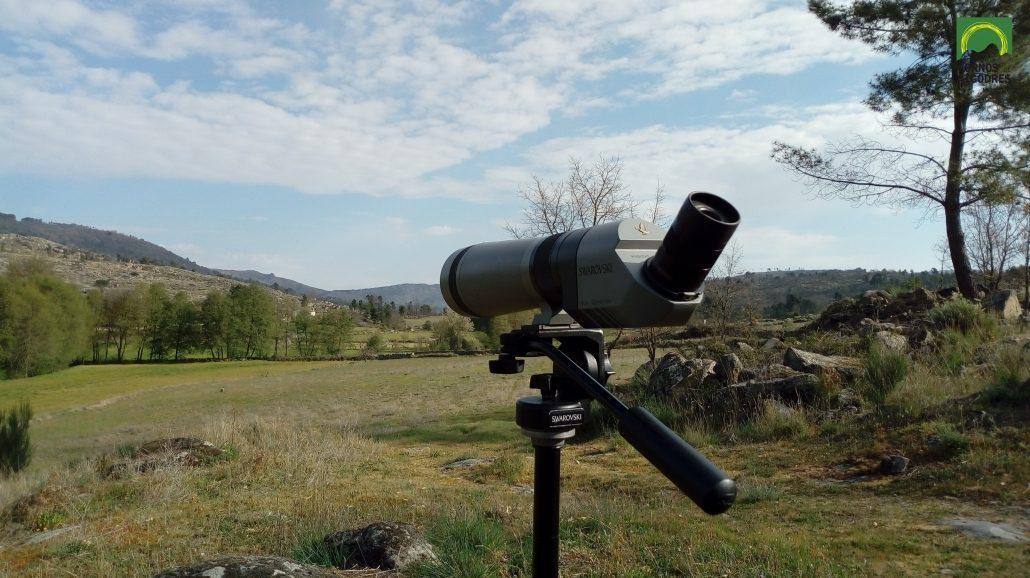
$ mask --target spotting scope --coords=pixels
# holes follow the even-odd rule
[[[447,259],[441,271],[441,290],[449,308],[467,317],[489,317],[539,308],[545,317],[565,310],[583,328],[628,328],[685,325],[702,298],[702,284],[739,223],[739,213],[728,201],[708,192],[694,192],[689,195],[668,230],[641,219],[631,218],[545,237],[481,243],[458,250]]]

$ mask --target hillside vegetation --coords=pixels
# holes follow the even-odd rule
[[[104,256],[116,260],[122,260],[161,265],[168,265],[188,270],[211,273],[211,271],[156,244],[126,234],[75,224],[45,222],[35,218],[24,218],[19,221],[15,215],[0,213],[0,233],[14,234],[39,238],[72,248]]]

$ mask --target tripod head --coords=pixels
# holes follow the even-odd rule
[[[525,367],[521,357],[546,355],[553,361],[552,374],[533,375],[530,386],[541,390],[541,395],[521,398],[516,404],[516,420],[536,446],[547,445],[559,448],[585,420],[584,401],[597,401],[617,417],[619,431],[627,441],[704,511],[713,515],[725,512],[736,498],[736,486],[731,478],[641,406],[628,407],[604,386],[612,372],[610,362],[604,350],[603,333],[600,329],[587,329],[573,325],[529,325],[501,336],[502,347],[498,359],[490,361],[490,372],[504,374],[521,373]]]

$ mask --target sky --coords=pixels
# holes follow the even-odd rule
[[[929,268],[938,264],[933,246],[944,234],[940,216],[920,208],[860,206],[819,197],[768,157],[774,139],[812,147],[857,135],[890,140],[879,117],[861,105],[871,76],[909,62],[838,37],[807,12],[803,2],[602,0],[293,2],[222,0],[158,1],[0,0],[0,212],[116,230],[155,242],[208,267],[260,270],[326,289],[360,288],[407,282],[437,282],[442,261],[456,248],[507,237],[502,225],[519,219],[518,189],[536,175],[546,181],[561,179],[572,156],[589,164],[604,155],[622,159],[626,186],[643,202],[660,182],[666,191],[666,211],[672,214],[690,191],[705,190],[726,196],[743,214],[737,237],[745,268]]]

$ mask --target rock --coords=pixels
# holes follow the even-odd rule
[[[159,468],[172,466],[195,467],[208,463],[212,460],[224,455],[225,451],[207,441],[191,437],[177,437],[150,441],[139,446],[129,457],[110,463],[101,469],[101,474],[105,477],[119,477],[128,473],[145,473]]]
[[[702,384],[711,383],[715,377],[715,369],[718,363],[714,360],[703,358],[694,358],[686,361],[685,366],[688,371],[687,378],[678,385],[690,387],[696,387]]]
[[[874,342],[879,344],[885,349],[900,353],[907,351],[909,346],[908,341],[903,335],[884,330],[874,332],[871,337]]]
[[[862,408],[862,397],[856,392],[849,388],[842,388],[837,392],[836,399],[836,404],[837,409],[852,412],[859,412]]]
[[[29,545],[38,544],[52,539],[71,532],[79,528],[79,525],[74,525],[57,528],[34,534],[24,541],[24,544]]]
[[[743,364],[736,354],[729,353],[721,356],[715,366],[714,371],[715,377],[723,384],[733,384],[741,381],[741,375],[745,368]]]
[[[775,401],[785,406],[796,404],[807,405],[823,396],[819,378],[810,374],[796,373],[794,375],[769,379],[757,379],[726,386],[716,391],[712,396],[711,408],[716,415],[751,417],[762,412],[767,401]]]
[[[877,290],[866,291],[859,299],[844,299],[833,302],[811,323],[804,329],[838,330],[846,328],[858,328],[864,320],[877,321],[890,321],[907,324],[917,319],[923,318],[929,310],[943,299],[937,295],[921,288],[892,296],[885,291]]]
[[[634,373],[633,380],[635,383],[642,384],[648,383],[651,376],[654,372],[657,365],[657,362],[649,360],[637,368],[637,369]]]
[[[438,560],[432,547],[417,529],[408,525],[389,522],[378,522],[359,529],[334,532],[324,537],[323,543],[332,555],[336,566],[343,568],[376,568],[390,570],[401,570],[413,564]]]
[[[677,353],[668,353],[661,358],[658,362],[648,381],[648,390],[665,395],[670,394],[674,388],[684,380],[688,374],[688,370],[684,367],[685,361],[682,356]]]
[[[169,569],[155,575],[154,578],[317,578],[334,578],[342,576],[353,575],[337,570],[303,564],[292,560],[276,556],[232,556]]]
[[[746,342],[742,341],[736,341],[731,344],[731,347],[743,353],[753,353],[756,349]]]
[[[1021,530],[1008,524],[993,523],[986,521],[960,518],[940,521],[944,525],[949,526],[968,536],[977,538],[995,540],[1011,543],[1021,543],[1026,541],[1026,537]]]
[[[802,372],[821,376],[829,374],[835,374],[846,379],[855,379],[861,373],[861,364],[858,359],[842,356],[825,356],[791,347],[785,352],[783,365]]]
[[[903,474],[907,469],[910,460],[904,456],[898,455],[889,455],[883,457],[880,463],[879,468],[880,473],[887,475],[894,476]]]
[[[785,346],[783,342],[776,338],[768,338],[762,345],[762,350],[774,350],[783,348]]]
[[[1010,321],[1017,320],[1024,313],[1016,291],[1011,289],[997,291],[993,293],[984,300],[983,307],[989,311],[998,314],[1003,320]]]
[[[895,324],[876,321],[868,318],[864,318],[859,322],[858,329],[859,334],[864,337],[871,337],[876,333],[880,331],[885,331],[898,333],[902,333],[904,329],[902,326]]]
[[[447,464],[441,468],[445,470],[456,469],[465,469],[487,464],[491,463],[493,459],[475,458],[468,458],[455,461]]]

